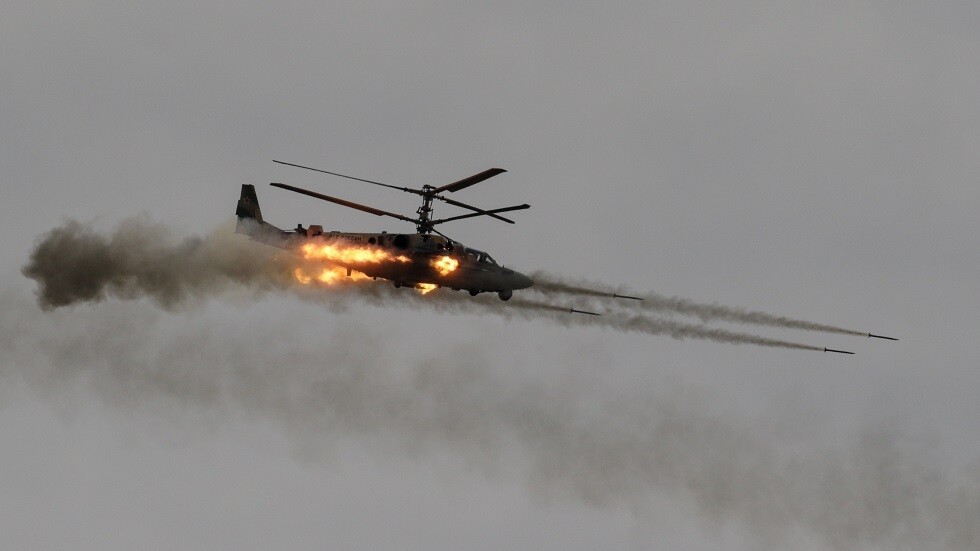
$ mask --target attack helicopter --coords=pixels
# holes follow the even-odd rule
[[[273,161],[281,164],[411,193],[421,197],[422,203],[414,218],[382,210],[282,183],[273,183],[269,185],[378,216],[386,216],[414,224],[417,233],[356,233],[324,230],[322,225],[297,226],[292,230],[283,230],[263,220],[254,185],[243,184],[236,211],[237,221],[236,233],[244,234],[256,241],[281,248],[308,257],[319,258],[317,251],[343,251],[323,260],[346,269],[349,278],[354,270],[375,279],[380,278],[391,281],[395,287],[405,286],[426,289],[444,286],[456,291],[465,290],[474,296],[486,292],[496,292],[501,300],[510,300],[514,291],[531,287],[534,283],[528,276],[498,264],[487,252],[468,247],[434,228],[446,222],[486,216],[511,224],[515,222],[499,214],[531,208],[528,204],[486,210],[451,199],[443,194],[457,192],[507,171],[500,168],[492,168],[444,186],[425,185],[418,189],[392,185],[282,161]],[[437,220],[432,217],[434,199],[472,212]]]

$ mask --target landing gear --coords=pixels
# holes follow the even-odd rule
[[[471,296],[476,296],[478,295],[480,291],[474,289],[472,289],[468,291]]]
[[[512,297],[513,291],[509,289],[505,290],[503,290],[498,292],[498,296],[501,300],[506,301],[510,299]]]

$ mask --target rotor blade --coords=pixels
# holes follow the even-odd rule
[[[369,180],[323,170],[296,164],[273,160],[276,163],[300,168],[323,173],[363,182],[417,194],[422,194],[419,190],[391,185]]]
[[[388,216],[413,223],[417,220],[408,217],[359,204],[315,192],[292,186],[280,183],[270,183],[271,186],[285,189],[316,198],[365,212],[380,216]]]
[[[490,215],[494,213],[505,212],[517,210],[523,210],[531,207],[527,204],[517,206],[507,207],[489,210],[482,213],[475,213],[453,217],[430,222],[430,225],[434,225],[456,220],[486,215]],[[511,220],[510,223],[514,223]]]
[[[514,223],[512,220],[502,217],[479,208],[446,198],[438,195],[434,195],[435,198],[450,204],[471,210],[478,213],[489,216],[508,223]]]
[[[497,168],[492,168],[477,174],[471,176],[450,184],[437,188],[432,191],[435,193],[441,193],[446,191],[451,192],[455,192],[470,186],[507,171],[505,169]]]

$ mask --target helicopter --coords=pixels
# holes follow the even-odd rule
[[[492,168],[443,186],[425,185],[418,189],[391,185],[301,165],[273,160],[277,163],[394,189],[420,196],[423,201],[414,218],[386,211],[282,183],[270,183],[273,187],[284,189],[375,215],[395,218],[415,225],[416,233],[358,233],[323,230],[323,225],[296,226],[294,230],[283,230],[263,220],[254,185],[243,183],[236,211],[237,220],[236,233],[247,235],[250,239],[346,268],[348,278],[354,270],[374,279],[390,280],[397,287],[413,287],[425,290],[441,287],[467,291],[473,296],[487,292],[496,292],[501,300],[508,301],[513,295],[513,291],[533,286],[532,278],[497,263],[487,252],[468,247],[437,230],[435,225],[484,215],[513,225],[513,220],[503,217],[500,213],[531,208],[528,204],[486,210],[448,198],[444,194],[459,191],[505,172],[502,168]],[[472,211],[467,214],[438,219],[432,217],[434,199]],[[324,250],[338,254],[321,255]]]

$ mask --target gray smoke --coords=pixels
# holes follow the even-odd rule
[[[235,235],[229,225],[218,229],[205,237],[178,239],[165,227],[142,218],[125,220],[108,237],[74,220],[54,229],[40,239],[22,272],[39,283],[38,299],[42,308],[49,309],[85,302],[104,300],[108,296],[126,299],[149,297],[166,309],[237,286],[260,292],[272,290],[291,291],[334,308],[343,308],[353,299],[377,305],[408,305],[456,313],[487,312],[503,316],[546,320],[565,325],[591,325],[620,331],[669,336],[678,339],[705,339],[717,342],[820,351],[820,347],[624,312],[613,312],[600,316],[571,314],[566,307],[517,298],[505,303],[487,295],[476,299],[464,294],[441,291],[422,296],[408,290],[397,290],[382,282],[346,286],[339,292],[301,285],[291,275],[292,268],[302,262],[299,258],[272,248],[252,244],[242,236]],[[551,290],[556,285],[545,278],[544,287]]]
[[[125,413],[145,412],[154,418],[168,418],[190,432],[200,424],[188,412],[212,422],[226,413],[275,423],[310,457],[325,454],[351,436],[372,441],[383,455],[449,452],[460,456],[488,477],[514,477],[542,499],[582,501],[596,507],[631,507],[640,514],[652,495],[694,505],[710,526],[734,524],[749,534],[753,548],[908,549],[976,549],[980,542],[980,486],[975,476],[951,475],[921,459],[899,433],[869,429],[849,439],[822,447],[812,443],[789,452],[777,446],[755,420],[720,413],[712,397],[669,385],[653,395],[647,387],[613,392],[571,375],[574,368],[606,372],[605,366],[576,365],[557,378],[535,379],[530,365],[501,370],[482,337],[479,345],[445,343],[420,358],[405,358],[370,329],[348,324],[332,333],[306,325],[289,325],[279,318],[252,320],[250,315],[227,317],[218,325],[205,316],[171,316],[140,302],[114,302],[41,312],[20,294],[0,292],[0,381],[5,387],[20,379],[61,404],[61,396],[82,389]],[[785,406],[777,413],[790,422],[803,416]]]
[[[543,272],[535,272],[532,277],[535,281],[534,290],[547,296],[565,295],[570,296],[609,299],[602,302],[607,307],[673,313],[696,317],[705,322],[716,320],[730,322],[867,337],[869,333],[826,324],[812,322],[736,307],[726,306],[715,303],[708,304],[674,296],[666,296],[654,293],[634,295],[633,292],[595,282],[569,282],[559,276]],[[638,301],[623,299],[613,300],[613,294],[637,296],[644,300]]]
[[[235,235],[230,225],[218,228],[206,237],[176,238],[168,228],[142,217],[126,219],[107,237],[87,225],[72,220],[51,230],[38,241],[21,273],[39,282],[38,299],[41,308],[48,309],[66,306],[80,302],[101,301],[110,296],[125,299],[149,297],[165,308],[172,308],[193,298],[213,294],[234,285],[246,286],[256,290],[280,288],[289,280],[289,271],[273,254],[272,250],[250,247],[245,239]]]
[[[751,344],[759,346],[822,351],[820,347],[708,327],[677,322],[673,320],[656,318],[642,315],[619,312],[606,313],[600,316],[593,316],[570,313],[567,309],[525,299],[515,298],[505,308],[515,308],[534,312],[536,317],[542,317],[546,315],[553,321],[566,324],[589,325],[612,329],[625,332],[633,332],[654,335],[666,335],[676,339],[701,339],[730,344]]]
[[[91,305],[110,297],[129,299],[147,297],[169,310],[236,287],[251,292],[280,291],[338,310],[354,304],[422,306],[450,313],[481,313],[684,338],[812,349],[806,346],[618,310],[594,317],[567,313],[564,306],[516,297],[508,302],[444,291],[424,295],[383,284],[351,286],[338,292],[297,284],[289,273],[297,258],[252,245],[225,227],[203,238],[176,239],[163,227],[138,219],[126,221],[107,237],[75,221],[51,231],[40,240],[22,272],[37,281],[41,313],[16,294],[0,293],[0,374],[5,381],[24,380],[48,396],[83,386],[114,407],[184,420],[189,410],[211,419],[232,411],[277,423],[302,448],[328,454],[339,438],[353,435],[382,442],[383,449],[456,452],[490,476],[501,476],[506,465],[523,464],[529,490],[551,499],[575,498],[598,507],[627,506],[640,510],[652,494],[693,501],[708,523],[743,525],[759,547],[783,548],[803,537],[819,548],[966,549],[980,546],[980,485],[974,476],[951,476],[906,452],[901,434],[869,429],[841,446],[781,452],[755,425],[716,412],[711,401],[671,387],[653,397],[647,393],[609,395],[591,384],[573,381],[514,381],[515,374],[495,375],[494,360],[476,346],[442,345],[431,356],[408,362],[384,349],[382,338],[358,326],[329,335],[276,321],[260,324],[223,318],[219,325],[185,315],[175,330],[169,316],[138,301]],[[576,295],[571,287],[557,288],[545,277],[544,291]],[[517,461],[500,450],[517,450]]]

